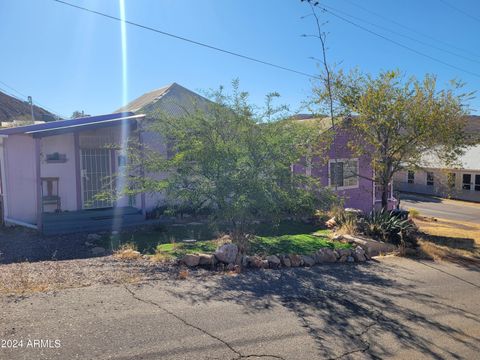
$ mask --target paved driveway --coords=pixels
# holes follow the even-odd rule
[[[441,218],[451,220],[466,221],[480,224],[480,204],[476,203],[472,203],[447,199],[443,199],[435,197],[430,197],[413,194],[405,194],[401,193],[401,207],[405,209],[414,208],[420,211],[421,215]]]
[[[387,358],[410,359],[475,359],[480,352],[480,320],[479,316],[480,276],[478,269],[418,262],[400,258],[385,258],[378,263],[358,264],[337,264],[306,269],[249,272],[236,276],[208,276],[204,278],[152,282],[142,285],[111,285],[67,290],[56,293],[34,295],[22,300],[3,297],[0,301],[0,339],[24,339],[24,349],[0,349],[0,359],[321,359],[360,359]],[[59,340],[61,346],[53,349],[25,348],[28,339]]]

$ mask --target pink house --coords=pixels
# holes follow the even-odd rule
[[[167,147],[160,135],[145,130],[144,124],[160,112],[178,115],[189,106],[203,106],[207,100],[199,95],[175,83],[143,95],[115,113],[106,115],[59,121],[0,130],[0,186],[2,197],[2,214],[4,222],[37,229],[46,234],[65,233],[79,231],[117,228],[127,225],[145,223],[145,213],[164,201],[162,194],[140,194],[136,196],[121,198],[115,201],[97,199],[95,195],[105,187],[104,179],[121,171],[127,159],[122,149],[128,136],[138,136],[139,141],[163,154],[167,154]],[[307,173],[320,178],[323,186],[335,186],[346,207],[351,207],[369,211],[378,203],[373,181],[373,174],[368,157],[354,157],[346,146],[348,135],[342,132],[336,137],[337,161],[333,161],[333,150],[329,155],[329,160],[321,164],[319,159],[315,159],[307,166],[298,164],[294,165],[294,171]],[[122,184],[106,184],[114,190]]]

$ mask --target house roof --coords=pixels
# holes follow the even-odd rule
[[[125,111],[137,113],[141,112],[148,117],[163,115],[178,117],[186,114],[186,112],[198,110],[199,109],[206,110],[212,102],[206,98],[176,83],[171,84],[144,94],[115,112],[120,112]]]
[[[458,164],[452,165],[447,165],[433,153],[425,154],[422,158],[422,167],[433,169],[459,169],[480,171],[480,145],[468,147],[464,155],[459,158]]]
[[[0,136],[5,136],[17,134],[28,134],[36,137],[54,135],[62,133],[70,132],[76,129],[83,128],[81,129],[109,126],[118,121],[135,121],[144,117],[144,115],[136,115],[130,112],[118,113],[72,119],[32,125],[23,126],[5,129],[0,130]]]

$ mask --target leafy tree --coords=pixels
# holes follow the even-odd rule
[[[91,115],[86,115],[82,109],[82,111],[76,110],[72,113],[71,118],[71,119],[75,119],[85,117],[87,117]]]
[[[292,172],[291,167],[309,152],[312,143],[321,143],[321,134],[309,124],[300,124],[296,121],[279,119],[277,113],[285,108],[272,106],[272,101],[279,95],[274,93],[267,96],[266,110],[255,110],[248,102],[248,93],[238,91],[238,82],[234,82],[233,96],[226,96],[221,88],[211,96],[213,101],[201,106],[185,107],[185,115],[180,118],[159,114],[150,129],[168,140],[170,156],[133,145],[129,151],[131,167],[126,188],[130,191],[145,192],[165,191],[170,204],[187,205],[196,209],[209,208],[213,221],[229,226],[234,241],[244,250],[248,243],[248,236],[252,231],[252,224],[256,221],[277,221],[286,217],[297,217],[313,214],[315,209],[327,208],[334,198],[331,192],[321,188],[316,179]],[[152,175],[160,172],[168,175],[162,178]]]
[[[343,115],[349,119],[342,124],[354,135],[350,145],[358,154],[369,154],[372,159],[372,165],[375,171],[375,180],[382,190],[382,208],[386,208],[388,201],[388,186],[396,172],[406,169],[422,167],[422,158],[426,153],[433,154],[446,163],[454,163],[463,152],[469,140],[464,131],[466,108],[463,104],[471,94],[459,93],[462,84],[452,82],[452,88],[438,90],[435,76],[426,75],[422,81],[412,77],[407,79],[398,71],[385,71],[374,77],[356,72],[345,75],[341,73],[335,78],[335,95],[336,103],[342,110]],[[317,89],[321,98],[323,92]]]

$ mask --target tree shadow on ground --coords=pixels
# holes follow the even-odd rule
[[[445,303],[439,298],[419,290],[422,284],[408,284],[415,275],[413,271],[403,268],[397,273],[395,265],[371,264],[337,264],[308,268],[286,269],[279,271],[251,271],[234,277],[224,276],[217,281],[202,283],[199,288],[194,287],[187,292],[180,294],[173,289],[168,290],[172,295],[194,303],[207,303],[213,300],[229,301],[243,306],[247,313],[268,311],[276,306],[282,306],[292,312],[316,343],[318,358],[333,359],[357,353],[372,358],[383,358],[394,355],[398,349],[409,349],[434,359],[460,359],[450,345],[463,347],[474,353],[480,351],[478,340],[470,335],[439,320],[437,315],[444,313],[452,314],[480,326],[480,321],[478,315]],[[397,345],[392,347],[389,341],[375,341],[380,336],[390,339]],[[403,280],[397,274],[407,274]]]

